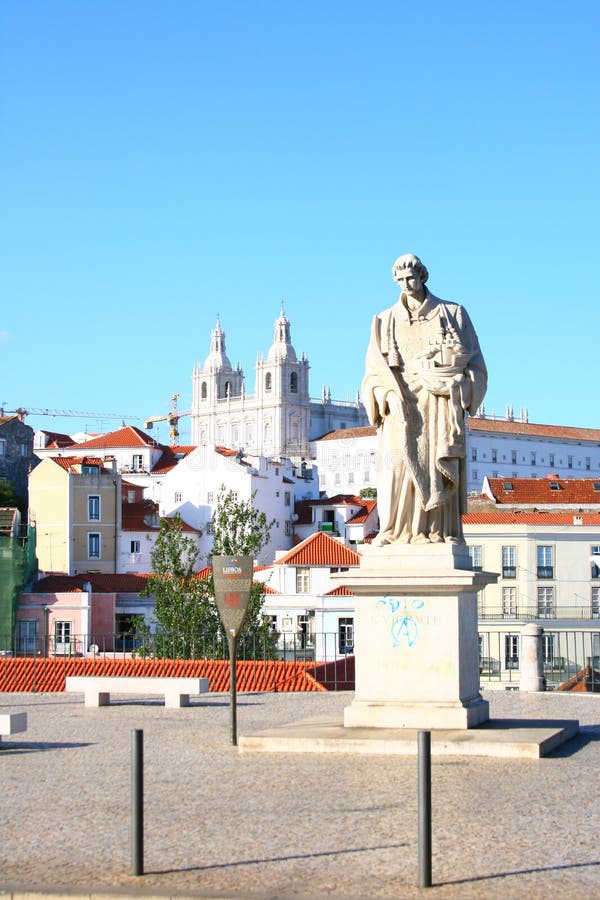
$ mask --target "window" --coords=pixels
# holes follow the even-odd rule
[[[553,578],[554,576],[553,558],[552,547],[540,545],[537,548],[537,578]]]
[[[554,587],[538,587],[537,591],[538,613],[538,618],[553,618],[555,613],[554,600]]]
[[[571,455],[570,454],[567,458],[567,463],[569,469],[573,468],[573,456]]]
[[[296,372],[292,372],[290,376],[290,393],[298,393],[298,376]]]
[[[595,480],[592,484],[593,490],[597,492],[598,491],[600,491],[600,482],[596,481]]]
[[[290,506],[291,504],[291,492],[289,491],[285,491],[284,494],[284,505],[286,506]]]
[[[301,650],[310,646],[314,646],[314,617],[309,614],[305,613],[303,614],[299,614],[296,621],[298,642]]]
[[[477,461],[477,449],[476,447],[472,447],[471,450],[471,460],[473,461]]]
[[[88,533],[88,559],[100,559],[100,533]]]
[[[133,490],[128,490],[127,495],[127,501],[129,504],[137,502],[136,501],[136,492]]]
[[[514,489],[513,483],[509,481],[504,481],[502,484],[503,490],[506,492],[512,492]]]
[[[214,533],[212,520],[206,523],[206,533],[208,534],[212,534]]]
[[[585,466],[586,470],[590,470],[591,468],[591,458],[589,457],[585,457]]]
[[[229,492],[230,496],[230,497],[233,502],[238,502],[238,491],[236,490],[232,490]]]
[[[512,450],[511,453],[511,461],[513,465],[517,464],[517,452],[516,450]]]
[[[38,649],[37,638],[37,620],[19,620],[17,623],[17,648],[19,653],[28,654],[34,653]]]
[[[292,533],[292,524],[289,520],[285,520],[285,535],[289,537]]]
[[[551,491],[558,491],[562,490],[562,486],[556,481],[551,481],[550,480],[549,485]]]
[[[555,635],[547,634],[542,634],[542,641],[543,663],[550,667],[554,667],[555,653]]]
[[[477,469],[473,469],[472,472],[472,480],[476,482],[477,482],[479,477]]]
[[[505,634],[505,669],[519,669],[519,636],[512,634]]]
[[[553,453],[550,453],[549,456],[549,464],[550,466],[554,466],[555,464],[555,457]]]
[[[100,495],[88,495],[88,520],[91,521],[95,520],[100,521]]]
[[[353,618],[347,617],[338,619],[338,635],[339,653],[354,653],[354,622]]]
[[[28,444],[24,443],[20,443],[19,446],[19,452],[21,456],[28,456],[29,454],[29,449]]]
[[[492,463],[497,463],[498,459],[497,449],[492,449],[491,452],[491,459]]]
[[[517,614],[516,596],[517,598],[516,587],[502,587],[502,614],[504,618],[515,618]]]
[[[72,623],[69,621],[61,621],[57,620],[54,624],[54,652],[58,654],[61,653],[69,653],[71,649],[72,627]]]
[[[202,382],[201,387],[201,399],[203,400],[207,399],[207,384],[206,382]]]
[[[230,381],[226,381],[224,386],[225,390],[225,397],[228,397],[227,398],[231,396],[231,383]]]
[[[177,490],[174,494],[174,502],[177,503],[181,503],[182,501],[182,493],[178,491]]]
[[[134,454],[132,457],[132,469],[134,472],[138,471],[142,471],[143,465],[143,456],[140,454]]]
[[[353,471],[349,471],[348,476],[348,482],[349,484],[353,484],[354,482],[354,473]]]
[[[277,614],[265,614],[264,618],[272,632],[276,632],[277,630],[278,621]]]
[[[270,391],[272,390],[272,376],[270,372],[267,372],[265,378],[265,390],[269,392]]]
[[[600,545],[595,545],[591,547],[591,579],[600,579]]]
[[[2,438],[0,438],[0,456],[5,456],[6,454],[6,440]]]
[[[531,451],[530,456],[531,465],[536,465],[536,453],[535,451]]]
[[[81,469],[82,474],[87,475],[98,475],[100,471],[100,466],[95,464],[87,463],[83,463]]]
[[[502,546],[502,577],[512,579],[516,578],[516,546]]]
[[[131,554],[140,554],[141,551],[140,540],[131,540],[130,543],[130,550]]]
[[[212,491],[207,491],[207,503],[211,505],[214,501],[214,492]]]
[[[475,571],[482,571],[482,546],[478,545],[473,546],[469,546],[468,549],[469,555],[471,559],[472,567]]]
[[[600,587],[592,587],[591,592],[591,619],[600,619]]]
[[[310,593],[310,570],[308,567],[296,568],[296,593]]]

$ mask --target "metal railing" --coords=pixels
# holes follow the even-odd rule
[[[569,682],[585,681],[585,690],[600,690],[600,631],[566,630],[555,630],[544,627],[542,639],[544,652],[543,672],[546,679],[547,689],[552,690]],[[480,678],[482,685],[494,683],[518,686],[520,679],[520,651],[519,632],[491,632],[480,629],[479,636],[482,653],[480,657]]]
[[[570,620],[580,621],[600,620],[600,609],[595,605],[566,607],[562,605],[553,607],[549,606],[539,607],[541,606],[527,607],[515,606],[513,610],[500,607],[482,606],[478,612],[479,621],[487,621],[508,620],[533,622],[539,619]]]

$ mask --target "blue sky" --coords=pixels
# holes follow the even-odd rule
[[[268,350],[282,299],[297,352],[305,351],[311,363],[311,395],[318,397],[325,382],[338,399],[354,395],[361,381],[371,316],[397,299],[390,265],[400,252],[415,251],[429,268],[433,293],[465,304],[475,324],[491,375],[485,409],[502,415],[507,403],[528,408],[530,421],[600,428],[595,395],[599,181],[598,48],[600,8],[597,2],[379,2],[327,2],[99,0],[4,0],[0,5],[0,400],[10,409],[21,406],[126,414],[139,419],[168,411],[170,394],[180,392],[180,408],[190,408],[192,367],[208,354],[210,331],[219,313],[231,362],[241,361],[252,393],[256,354]],[[116,422],[29,416],[31,426],[70,431],[116,426]],[[181,419],[182,441],[189,435],[189,420]]]

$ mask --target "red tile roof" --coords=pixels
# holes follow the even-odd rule
[[[577,527],[574,521],[576,517],[581,520],[580,525],[600,527],[600,513],[552,512],[520,510],[501,512],[479,512],[468,513],[462,517],[463,525],[517,525],[521,524],[530,525],[556,525]]]
[[[100,472],[107,473],[111,470],[104,467],[101,459],[94,457],[49,457],[53,462],[66,471],[74,474],[78,472],[77,466],[88,465],[97,468]]]
[[[73,445],[73,438],[66,434],[47,431],[41,432],[46,435],[48,439],[46,443],[42,449],[47,448],[51,448],[55,449]]]
[[[354,596],[353,592],[345,586],[341,585],[327,592],[324,596]]]
[[[237,451],[233,449],[222,446],[215,446],[215,451],[221,455],[227,457],[231,457],[236,456]]]
[[[32,589],[33,593],[58,593],[81,592],[85,583],[91,583],[93,592],[100,593],[138,593],[145,588],[149,574],[108,574],[87,573],[75,576],[61,575],[49,575],[34,583]]]
[[[364,523],[377,505],[377,501],[374,499],[367,499],[359,501],[363,507],[363,509],[355,514],[349,519],[347,524],[359,524]]]
[[[154,447],[158,446],[156,440],[135,426],[129,425],[115,431],[104,434],[83,443],[74,445],[80,450],[91,449],[124,448],[149,447]]]
[[[515,506],[525,504],[536,505],[549,504],[562,506],[567,505],[587,506],[592,505],[600,505],[600,489],[594,491],[594,485],[600,486],[600,479],[564,479],[551,474],[546,478],[533,479],[529,478],[487,478],[496,504]]]
[[[585,440],[600,443],[600,429],[595,429],[517,422],[475,417],[468,417],[468,426],[471,431],[518,435],[533,437],[548,437],[556,439],[579,441]]]
[[[315,566],[337,567],[356,566],[360,564],[359,554],[323,532],[317,532],[303,541],[283,556],[276,560],[274,565]]]
[[[174,468],[182,459],[186,457],[197,448],[193,445],[189,446],[164,447],[162,455],[152,470],[152,475],[164,474]]]
[[[372,436],[376,435],[376,430],[375,426],[359,426],[350,428],[333,430],[315,439],[316,441],[333,440],[357,438]]]
[[[282,593],[266,584],[262,584],[262,590],[263,594],[274,595],[279,595]]]

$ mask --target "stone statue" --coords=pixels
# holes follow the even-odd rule
[[[465,414],[476,412],[483,399],[487,383],[487,371],[471,321],[462,306],[437,299],[427,290],[428,271],[415,254],[405,254],[398,258],[392,268],[393,279],[402,287],[397,304],[374,317],[361,392],[370,420],[378,430],[377,492],[380,532],[373,544],[443,542],[464,543],[461,516],[466,510]]]

